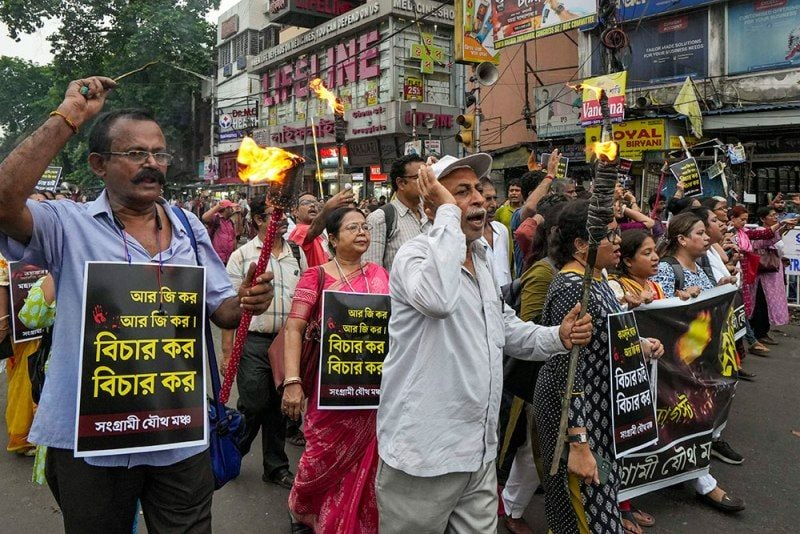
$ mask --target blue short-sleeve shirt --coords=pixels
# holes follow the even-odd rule
[[[82,205],[68,200],[36,202],[28,199],[27,206],[33,216],[33,232],[29,243],[25,245],[0,233],[0,252],[10,261],[21,261],[47,268],[52,273],[56,285],[57,309],[53,335],[52,354],[41,398],[29,436],[32,443],[65,449],[74,448],[79,362],[81,355],[81,327],[84,266],[86,261],[127,261],[125,242],[127,236],[127,252],[132,263],[159,262],[159,255],[152,256],[132,237],[121,230],[114,222],[107,194],[104,190],[97,200]],[[224,300],[235,295],[224,266],[214,251],[205,227],[192,213],[186,213],[197,240],[199,260],[206,270],[206,295],[207,313],[212,314]],[[99,466],[171,465],[201,452],[206,447],[200,446],[154,452],[85,458],[88,463]],[[164,264],[195,265],[197,260],[190,239],[183,225],[163,199],[158,199],[172,224],[172,236],[169,246],[159,254]]]

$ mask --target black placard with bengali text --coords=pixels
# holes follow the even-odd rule
[[[626,499],[695,478],[708,472],[712,434],[714,430],[724,427],[736,389],[738,364],[736,360],[734,315],[731,309],[737,292],[734,286],[726,285],[703,291],[697,298],[685,301],[675,298],[659,300],[637,308],[634,312],[641,336],[658,338],[664,344],[665,354],[658,361],[656,415],[659,434],[657,443],[627,456],[620,461],[620,499]]]
[[[203,267],[165,265],[145,264],[86,262],[82,324],[82,355],[79,373],[79,401],[77,409],[75,456],[92,456],[161,450],[206,444],[205,363],[204,348],[205,272]]]
[[[377,408],[379,403],[382,368],[389,344],[388,327],[390,312],[390,297],[386,295],[325,291],[323,295],[323,305],[320,365],[318,391],[320,409]]]
[[[677,163],[670,165],[670,169],[675,178],[683,183],[684,187],[684,197],[702,196],[703,192],[700,170],[694,157],[690,157]]]
[[[613,434],[616,458],[620,458],[656,442],[658,438],[658,430],[656,422],[655,400],[648,367],[645,363],[634,313],[630,311],[608,315],[608,320],[612,418]]]
[[[11,321],[13,338],[15,343],[23,342],[41,338],[44,329],[40,327],[29,328],[23,324],[19,317],[21,311],[30,290],[36,282],[48,274],[48,271],[37,266],[20,262],[9,262],[10,298],[11,310],[13,321]]]

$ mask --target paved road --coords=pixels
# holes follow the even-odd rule
[[[800,377],[800,327],[790,326],[783,329],[788,336],[779,338],[780,345],[774,348],[770,358],[749,357],[748,369],[758,374],[757,382],[739,384],[730,422],[723,436],[747,458],[742,466],[730,466],[714,461],[712,471],[724,488],[747,499],[748,509],[738,515],[728,516],[712,510],[697,502],[688,486],[678,486],[636,499],[637,506],[654,514],[657,526],[646,530],[647,534],[720,533],[800,533],[798,494],[800,484],[800,438],[793,436],[791,430],[800,430],[800,389],[797,384]],[[289,532],[286,516],[286,490],[261,481],[260,440],[256,440],[253,451],[245,458],[241,476],[216,493],[213,508],[214,532],[224,534],[279,534]],[[0,532],[8,534],[55,533],[61,531],[60,515],[49,490],[30,483],[32,460],[0,452]],[[542,496],[535,496],[525,515],[537,533],[545,534]],[[301,449],[287,445],[290,461],[296,462]],[[6,387],[0,387],[0,405],[5,405]],[[4,420],[0,425],[5,433]]]

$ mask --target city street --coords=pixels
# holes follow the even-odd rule
[[[650,534],[679,533],[791,533],[799,531],[794,524],[800,510],[796,495],[800,476],[800,439],[792,434],[791,430],[800,430],[797,408],[800,404],[800,390],[797,386],[797,378],[800,374],[800,326],[787,326],[780,329],[787,335],[775,334],[779,342],[769,358],[749,357],[747,368],[758,375],[756,382],[740,382],[731,418],[723,437],[746,458],[742,466],[730,466],[714,460],[711,471],[723,488],[745,499],[748,509],[737,515],[726,515],[715,511],[696,501],[690,486],[678,486],[636,499],[634,505],[656,516],[657,526],[644,531]],[[289,533],[286,509],[287,490],[261,482],[260,442],[257,438],[253,451],[245,459],[241,476],[216,493],[213,508],[214,532],[244,534]],[[2,533],[19,534],[60,532],[61,527],[59,512],[48,488],[30,483],[32,459],[3,453],[0,457],[0,478],[3,482],[0,492],[0,515],[3,519]],[[545,534],[543,496],[537,495],[525,515],[535,532]],[[299,448],[287,445],[290,458],[294,463],[301,452]],[[1,387],[0,399],[5,406],[6,387]],[[138,532],[147,532],[141,524]]]

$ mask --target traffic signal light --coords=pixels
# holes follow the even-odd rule
[[[465,149],[472,149],[474,140],[475,114],[463,114],[456,117],[456,122],[460,127],[460,132],[455,137],[456,141],[463,145]]]

